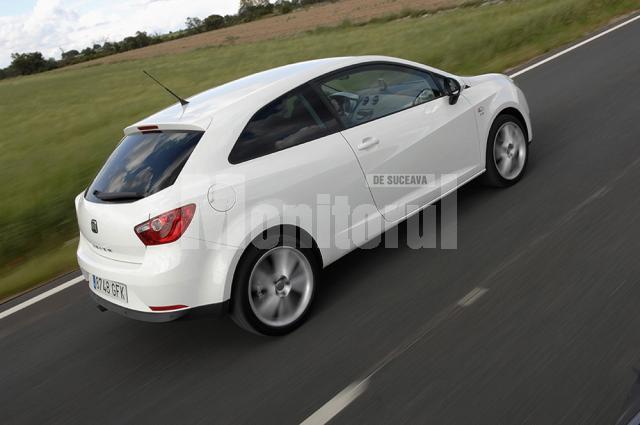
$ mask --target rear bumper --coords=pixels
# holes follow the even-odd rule
[[[228,310],[228,301],[198,307],[171,312],[157,313],[134,310],[118,305],[107,300],[90,291],[90,295],[94,301],[101,310],[106,310],[117,313],[128,318],[140,321],[157,323],[168,322],[184,317],[215,316],[223,316]]]
[[[86,280],[92,282],[92,276],[126,285],[128,297],[126,301],[105,295],[90,284],[88,286],[99,305],[113,311],[119,312],[125,316],[150,321],[167,321],[183,316],[185,312],[223,303],[230,297],[224,294],[231,292],[226,287],[233,272],[231,261],[237,253],[237,248],[202,243],[184,238],[176,243],[147,248],[141,264],[127,263],[106,258],[96,253],[81,234],[77,254],[78,263]],[[183,310],[153,311],[165,307],[178,305],[187,306]]]

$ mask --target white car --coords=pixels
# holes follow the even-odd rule
[[[274,335],[293,331],[307,316],[319,283],[321,269],[479,175],[494,186],[509,186],[521,178],[525,169],[532,133],[528,106],[522,91],[506,76],[497,74],[463,78],[416,62],[387,57],[335,57],[293,64],[252,75],[200,93],[124,129],[124,137],[87,190],[75,198],[80,234],[77,260],[99,307],[141,320],[166,321],[197,311],[228,311],[239,325],[251,331]]]

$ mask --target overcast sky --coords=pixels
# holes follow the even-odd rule
[[[47,57],[60,57],[60,50],[80,49],[104,41],[118,41],[138,31],[156,32],[163,33],[183,28],[186,17],[195,16],[202,18],[212,14],[235,14],[240,0],[50,0],[0,0],[0,67],[6,67],[10,62],[10,53],[40,51]]]

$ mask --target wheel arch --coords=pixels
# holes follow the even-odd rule
[[[520,122],[522,124],[525,131],[525,136],[528,142],[530,139],[530,130],[529,125],[524,115],[520,110],[513,106],[508,106],[498,112],[494,118],[493,117],[492,124],[499,116],[506,115],[510,115],[516,117]]]
[[[225,290],[225,299],[228,300],[232,299],[238,268],[246,256],[248,248],[256,241],[261,238],[265,238],[271,235],[287,234],[295,237],[298,242],[310,243],[310,247],[318,263],[319,268],[322,269],[324,264],[322,253],[315,239],[311,234],[301,227],[293,224],[278,224],[270,227],[264,230],[257,236],[246,242],[242,248],[238,250],[237,258],[233,262],[232,268],[227,275],[227,280]]]
[[[530,142],[532,139],[532,131],[531,124],[527,111],[514,101],[503,102],[499,107],[492,108],[494,112],[489,119],[484,120],[480,136],[481,150],[481,163],[484,164],[486,160],[486,149],[491,128],[498,117],[504,115],[510,115],[516,117],[522,124],[526,134],[525,133],[526,139]]]

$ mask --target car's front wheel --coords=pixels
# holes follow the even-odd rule
[[[246,330],[268,335],[283,335],[297,328],[305,319],[313,300],[319,275],[319,266],[312,249],[299,247],[298,238],[282,233],[271,247],[261,248],[260,244],[252,243],[243,256],[235,275],[231,316],[237,324]]]
[[[510,186],[520,180],[524,173],[527,164],[528,156],[528,146],[524,124],[515,116],[504,114],[497,117],[490,130],[487,143],[486,156],[486,172],[484,178],[485,182],[490,185],[500,187]]]

